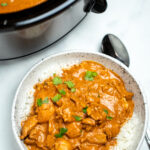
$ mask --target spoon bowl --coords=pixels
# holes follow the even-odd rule
[[[112,34],[109,34],[105,35],[105,36],[102,41],[101,48],[102,53],[106,54],[113,57],[117,59],[123,63],[128,67],[129,67],[130,61],[129,55],[126,48],[119,38]]]

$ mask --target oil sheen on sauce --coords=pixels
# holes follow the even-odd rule
[[[102,65],[96,62],[90,61],[84,61],[79,64],[73,66],[67,69],[63,69],[63,72],[61,76],[55,74],[41,83],[37,83],[34,88],[35,88],[34,99],[34,103],[31,109],[31,113],[26,120],[22,122],[22,129],[20,138],[24,141],[29,150],[109,150],[111,146],[117,145],[117,141],[116,137],[119,133],[121,128],[128,119],[132,117],[134,107],[134,103],[132,99],[133,93],[126,90],[123,80],[115,73],[109,69],[106,68]]]

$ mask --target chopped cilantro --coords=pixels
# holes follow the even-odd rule
[[[87,106],[81,110],[85,113],[87,113],[87,109],[88,107]]]
[[[56,139],[57,138],[61,138],[68,130],[67,128],[60,128],[60,130],[59,134],[55,134]]]
[[[63,83],[67,84],[68,88],[70,88],[70,89],[74,87],[74,83],[71,81],[67,81]]]
[[[112,117],[111,116],[107,116],[108,121],[109,120],[112,120]]]
[[[53,80],[52,80],[54,85],[62,84],[62,79],[59,77],[54,77]]]
[[[89,81],[93,81],[94,77],[98,76],[97,75],[97,73],[95,72],[90,71],[86,71],[86,73],[84,77],[84,79]]]
[[[66,92],[62,89],[58,91],[60,92],[59,93],[63,95],[66,95]]]
[[[42,101],[41,97],[40,99],[37,99],[37,105],[39,106],[43,105],[41,104],[49,103],[48,97],[47,97]]]
[[[5,2],[4,2],[0,4],[2,5],[1,6],[5,7],[5,6],[9,5]]]
[[[76,90],[76,88],[71,88],[71,92],[74,93]]]
[[[37,105],[40,106],[42,105],[42,99],[40,98],[41,99],[37,99]]]
[[[58,94],[56,95],[52,98],[53,102],[56,102],[60,100],[61,96],[62,95]]]
[[[76,121],[81,121],[82,118],[79,116],[72,116],[74,117]]]
[[[103,111],[108,115],[108,110],[104,109]]]

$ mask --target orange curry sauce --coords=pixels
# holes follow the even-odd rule
[[[47,0],[0,0],[0,14],[3,13],[9,13],[18,11],[26,9],[40,4],[45,1]]]
[[[20,138],[24,141],[29,150],[109,150],[109,148],[117,143],[116,137],[120,131],[120,129],[127,120],[132,117],[134,107],[134,103],[132,99],[133,93],[127,91],[123,82],[121,78],[117,74],[98,63],[91,61],[83,61],[81,64],[75,65],[68,69],[63,70],[62,76],[58,77],[55,73],[54,76],[47,79],[42,83],[35,84],[34,103],[31,112],[27,120],[22,123],[22,129]]]

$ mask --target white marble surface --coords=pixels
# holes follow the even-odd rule
[[[108,33],[112,33],[118,36],[125,44],[129,52],[130,57],[131,61],[130,70],[134,73],[136,78],[141,82],[149,94],[150,90],[150,68],[149,70],[150,62],[150,45],[149,47],[150,39],[150,0],[112,0],[108,1],[109,6],[105,13],[99,15],[90,13],[86,19],[74,30],[59,42],[49,48],[45,50],[29,56],[19,59],[7,61],[0,62],[0,116],[0,150],[19,150],[13,136],[11,126],[11,119],[10,121],[11,113],[11,109],[14,95],[19,83],[25,74],[32,66],[43,58],[57,52],[65,51],[73,49],[81,49],[87,51],[96,51],[99,49],[102,37]],[[140,150],[148,150],[145,140]]]

